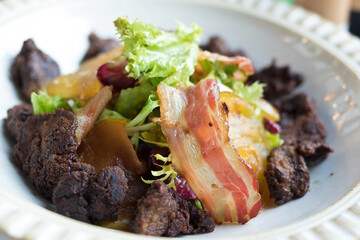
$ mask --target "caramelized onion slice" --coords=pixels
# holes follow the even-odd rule
[[[88,163],[94,166],[96,172],[105,167],[118,166],[122,166],[136,175],[141,175],[146,170],[146,166],[139,160],[131,142],[127,135],[125,125],[126,121],[122,119],[107,119],[100,122],[93,127],[81,144],[78,150],[78,154],[84,163]]]
[[[100,114],[101,114],[112,97],[112,86],[106,86],[100,90],[93,98],[89,100],[86,104],[76,115],[77,120],[78,122],[78,126],[75,133],[76,137],[77,144],[80,145],[81,141],[85,138],[87,134],[96,121]]]

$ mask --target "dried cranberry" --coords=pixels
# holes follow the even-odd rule
[[[272,134],[276,134],[281,132],[281,128],[280,125],[273,121],[269,119],[265,118],[264,119],[264,125],[265,129],[269,131]]]
[[[186,179],[178,175],[174,180],[176,188],[175,194],[176,193],[182,197],[182,198],[187,199],[197,199],[197,197],[191,189],[186,180]]]
[[[114,87],[114,91],[118,92],[122,89],[124,89],[134,87],[137,81],[133,78],[127,76],[125,72],[125,68],[127,64],[127,61],[125,61],[119,64],[113,62],[109,62],[104,64],[99,67],[97,73],[97,77],[102,84],[105,85],[111,85]]]

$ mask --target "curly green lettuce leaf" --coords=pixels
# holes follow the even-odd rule
[[[141,81],[149,79],[155,86],[162,81],[166,81],[168,85],[176,86],[182,83],[187,87],[190,75],[194,72],[194,68],[197,63],[198,46],[202,30],[194,23],[191,28],[186,27],[182,24],[178,22],[179,28],[173,32],[167,32],[159,29],[151,24],[147,24],[137,20],[132,23],[125,17],[119,17],[114,23],[120,36],[121,41],[124,42],[125,47],[124,54],[127,58],[129,62],[125,69],[129,76]]]
[[[270,147],[271,150],[276,148],[277,147],[281,146],[284,142],[284,140],[280,138],[280,134],[279,133],[273,134],[272,134],[268,131],[266,129],[265,133],[269,141]]]
[[[148,116],[146,114],[150,108],[148,100],[150,95],[156,93],[156,87],[161,81],[165,81],[168,85],[177,86],[181,84],[188,86],[190,76],[194,71],[197,61],[198,45],[200,38],[201,30],[195,23],[190,29],[179,23],[178,29],[174,32],[166,32],[157,28],[153,25],[136,20],[132,24],[126,17],[120,17],[114,23],[117,28],[121,41],[124,42],[125,48],[123,53],[128,62],[125,69],[129,77],[132,77],[138,80],[139,85],[135,87],[122,90],[115,104],[115,110],[128,119],[134,119],[129,123],[129,127],[137,125]],[[134,143],[139,141],[133,136]]]
[[[68,105],[71,111],[75,114],[77,114],[81,109],[83,107],[80,101],[78,100],[69,99],[67,102]]]
[[[154,163],[157,166],[161,168],[161,170],[155,171],[151,171],[151,174],[157,179],[155,180],[146,180],[142,178],[140,179],[147,184],[151,184],[155,181],[160,181],[164,182],[166,180],[170,178],[170,181],[166,184],[169,189],[173,188],[176,191],[175,181],[174,181],[176,177],[178,174],[173,168],[171,164],[171,160],[170,154],[168,157],[164,157],[160,154],[156,154],[155,157],[158,160],[163,162],[162,164]]]
[[[246,85],[242,82],[236,82],[238,86],[238,95],[240,96],[247,101],[252,103],[256,103],[259,99],[263,97],[263,92],[264,84],[262,84],[257,81],[250,85]]]
[[[149,95],[147,101],[145,105],[137,116],[132,120],[128,123],[125,125],[128,127],[133,127],[137,125],[142,124],[144,123],[147,117],[155,108],[159,107],[159,103],[158,96],[154,94],[150,94],[152,95]]]
[[[215,78],[219,80],[225,85],[236,91],[236,90],[233,84],[237,82],[238,81],[244,82],[247,78],[248,77],[245,71],[242,69],[236,64],[230,64],[228,63],[224,64],[224,63],[219,61],[206,59],[203,59],[198,61],[198,63],[201,67],[203,74],[207,75],[206,79],[207,78]],[[239,79],[235,80],[235,76],[234,75],[236,71],[239,71],[243,73],[243,79]],[[195,79],[191,79],[196,82],[202,79],[196,79],[196,75]]]
[[[45,92],[40,90],[38,95],[34,91],[31,95],[31,101],[33,108],[35,114],[49,113],[54,111],[59,108],[63,108],[68,105],[67,101],[60,96],[61,95],[54,96],[50,96]]]
[[[140,135],[140,139],[145,142],[148,143],[156,145],[160,147],[169,147],[166,139],[164,135],[162,133],[160,128],[160,130],[154,129],[155,130],[146,131],[141,133]]]
[[[149,124],[145,122],[150,113],[152,113],[155,108],[159,107],[159,103],[158,96],[154,94],[150,94],[152,95],[149,95],[147,101],[145,105],[141,110],[138,115],[129,122],[126,125],[128,131],[129,133],[129,128],[133,128],[133,132],[135,127],[136,130],[136,126],[138,129],[145,125]],[[132,133],[131,137],[131,141],[133,144],[135,149],[139,148],[138,147],[140,135],[140,131],[136,131]]]

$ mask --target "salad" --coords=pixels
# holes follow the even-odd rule
[[[333,149],[325,143],[326,130],[317,113],[315,103],[304,93],[292,94],[293,89],[304,81],[300,75],[291,73],[288,67],[277,67],[275,63],[255,73],[251,60],[227,49],[222,39],[214,36],[207,45],[199,46],[202,29],[195,24],[188,27],[179,22],[176,31],[165,31],[139,20],[131,22],[125,17],[120,17],[114,22],[121,44],[109,39],[104,40],[91,33],[89,37],[91,45],[77,72],[61,76],[56,62],[38,48],[32,40],[26,40],[11,69],[12,79],[21,91],[25,100],[32,103],[15,106],[9,110],[5,125],[9,134],[15,141],[12,159],[29,179],[39,193],[54,204],[56,212],[81,221],[147,235],[166,236],[212,232],[217,224],[244,224],[259,214],[260,209],[276,204],[282,204],[301,197],[308,191],[310,175],[307,166],[322,162]]]

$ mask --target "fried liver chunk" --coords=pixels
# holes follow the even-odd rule
[[[257,72],[253,75],[249,77],[246,83],[250,86],[253,82],[257,81],[266,85],[264,88],[264,98],[271,102],[279,98],[292,92],[295,88],[301,84],[304,80],[302,75],[296,73],[292,73],[289,66],[285,66],[281,67],[277,66],[276,61],[272,61],[271,65],[264,68]]]
[[[109,167],[101,169],[95,176],[93,173],[93,168],[89,171],[76,171],[66,174],[61,178],[54,191],[52,200],[58,213],[82,221],[87,222],[98,223],[103,220],[115,220],[117,217],[117,211],[123,200],[128,187],[127,184],[127,180],[124,173],[120,167]]]
[[[57,212],[63,215],[80,221],[89,222],[88,209],[88,202],[85,196],[86,195],[91,178],[91,173],[84,171],[74,171],[64,174],[63,176],[59,181],[54,191],[53,195],[52,200]]]
[[[116,40],[112,39],[102,39],[98,37],[95,33],[91,33],[88,38],[89,40],[90,46],[82,60],[82,62],[94,57],[101,53],[109,51],[119,46],[119,44]]]
[[[37,92],[46,82],[50,81],[56,77],[60,74],[59,66],[52,58],[43,52],[37,47],[32,39],[27,39],[23,44],[22,48],[20,52],[16,57],[11,67],[11,76],[13,81],[15,85],[19,87],[22,95],[26,100],[30,101],[30,96],[32,92]]]
[[[276,204],[283,204],[293,199],[299,198],[305,195],[309,188],[310,182],[310,175],[307,167],[303,157],[299,154],[297,152],[295,147],[290,145],[284,145],[273,150],[270,154],[268,158],[267,168],[265,172],[265,176],[267,180],[270,192],[270,195]]]
[[[313,100],[303,93],[299,93],[290,97],[290,98],[279,101],[279,108],[281,119],[279,123],[281,127],[281,137],[284,141],[284,145],[273,150],[269,155],[267,167],[265,174],[269,187],[271,197],[276,204],[282,204],[294,199],[301,197],[308,191],[309,185],[309,174],[307,166],[316,164],[326,159],[329,153],[333,152],[333,149],[324,142],[327,135],[326,129],[317,112],[316,106]]]
[[[176,194],[174,194],[174,196],[179,205],[179,211],[188,212],[190,215],[190,224],[192,231],[189,233],[205,233],[214,231],[215,227],[215,224],[214,219],[209,216],[206,212],[202,211],[189,201],[183,198]],[[174,236],[176,235],[172,235],[168,234],[168,236]],[[175,223],[172,227],[176,227]],[[168,232],[170,232],[169,229]]]
[[[23,104],[15,106],[7,111],[7,117],[5,120],[5,126],[7,131],[13,139],[17,140],[17,136],[21,129],[22,129],[25,122],[29,117],[33,116],[33,109],[31,105],[29,104]]]
[[[160,182],[154,182],[145,195],[138,203],[138,207],[136,215],[134,220],[131,226],[131,230],[136,233],[139,233],[148,235],[159,236],[163,235],[166,231],[168,227],[169,221],[169,215],[175,214],[173,210],[177,208],[177,204],[175,200],[172,196],[166,185]]]
[[[313,165],[327,158],[328,154],[334,150],[324,142],[327,135],[327,132],[323,122],[319,117],[317,111],[316,106],[313,100],[303,93],[300,93],[293,96],[289,99],[283,100],[280,105],[279,110],[281,115],[281,119],[279,123],[281,127],[281,138],[283,138],[286,144],[295,146],[297,151],[305,160],[308,164]]]
[[[88,189],[89,209],[89,215],[92,222],[97,223],[104,219],[109,220],[115,220],[117,217],[117,211],[125,197],[125,194],[128,188],[128,181],[123,170],[118,166],[102,168],[92,180],[90,184]]]
[[[59,109],[55,112],[35,115],[28,118],[24,123],[17,136],[17,142],[13,149],[13,158],[15,162],[24,172],[30,179],[37,190],[48,199],[51,199],[53,191],[61,176],[68,172],[82,169],[82,167],[77,161],[77,145],[75,139],[75,130],[78,126],[76,117],[72,112]]]
[[[155,181],[143,198],[139,200],[136,215],[131,225],[131,231],[142,234],[157,236],[167,236],[172,237],[181,234],[185,234],[205,232],[210,232],[214,230],[215,225],[214,220],[205,213],[198,209],[186,200],[172,193],[163,182]]]
[[[230,50],[227,45],[224,39],[218,36],[214,36],[209,39],[209,41],[205,45],[201,45],[200,48],[207,51],[231,57],[232,56],[246,56],[245,52],[241,50]]]

